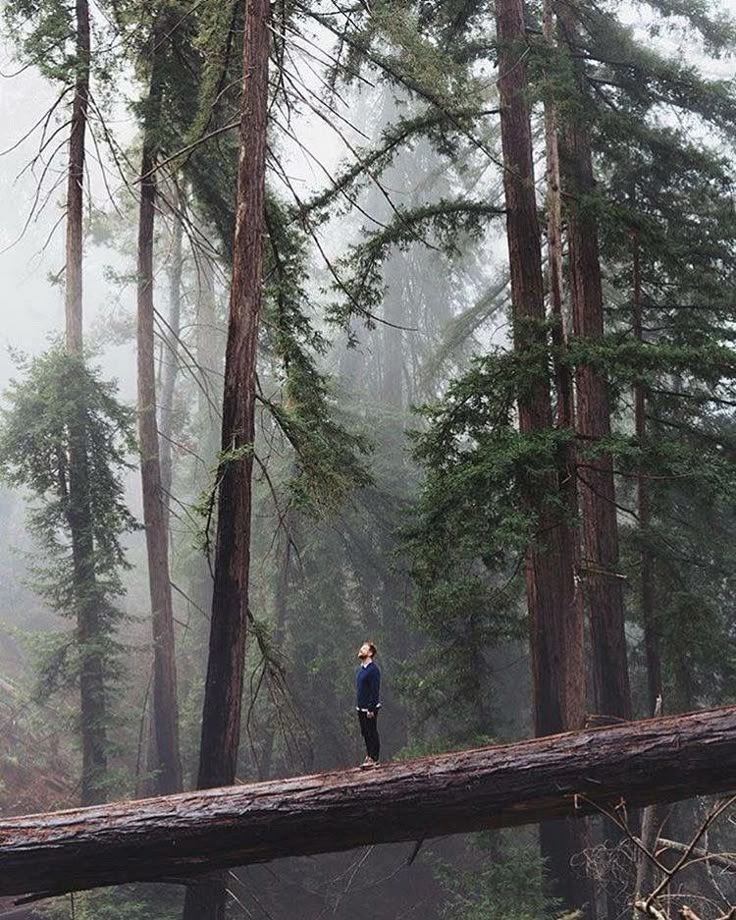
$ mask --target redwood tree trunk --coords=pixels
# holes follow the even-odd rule
[[[138,240],[137,342],[138,350],[138,410],[144,521],[145,525],[153,631],[153,716],[158,766],[157,785],[162,795],[182,789],[182,774],[179,747],[173,610],[168,557],[168,545],[161,480],[156,404],[154,333],[153,266],[153,248],[156,200],[156,134],[161,113],[161,58],[166,22],[160,13],[152,29],[151,78],[143,125]]]
[[[247,617],[249,598],[248,586],[250,559],[252,470],[255,432],[256,362],[262,278],[269,53],[270,49],[270,0],[246,0],[243,43],[243,72],[237,200],[223,402],[222,451],[219,474],[218,512],[214,585],[207,675],[203,710],[198,787],[205,788],[233,783],[235,778],[240,735]],[[184,912],[185,920],[224,918],[225,888],[214,882],[204,904],[198,892],[188,892]]]
[[[622,582],[619,570],[619,545],[615,488],[611,456],[604,453],[578,465],[578,482],[582,515],[583,570],[591,624],[592,666],[595,701],[598,713],[607,717],[628,719],[632,715],[624,625]],[[587,198],[594,192],[594,182],[589,132],[579,106],[567,118],[563,132],[563,169],[567,187],[567,200],[572,202],[567,213],[571,297],[574,334],[580,339],[601,340],[604,330],[603,300],[596,217]],[[611,434],[609,389],[606,377],[589,365],[579,363],[575,373],[577,403],[576,428],[581,445],[593,447]],[[577,30],[575,11],[562,1],[557,8],[558,18],[567,44],[574,49]],[[582,75],[578,70],[580,100],[584,99]]]
[[[84,406],[79,406],[78,416],[69,432],[69,469],[68,518],[71,536],[73,576],[76,599],[76,620],[80,659],[80,723],[82,739],[82,763],[81,800],[84,805],[104,800],[104,783],[107,771],[107,744],[104,669],[100,648],[99,597],[96,582],[95,556],[91,516],[85,413]],[[90,14],[87,0],[76,0],[76,77],[69,145],[67,196],[65,285],[65,343],[67,352],[83,362],[83,214],[85,143],[89,97],[90,65]]]
[[[552,424],[540,234],[535,191],[528,87],[524,57],[526,46],[522,0],[496,0],[496,23],[499,46],[499,82],[504,172],[515,350],[520,353],[538,351],[540,356],[535,378],[519,401],[519,423],[522,434],[551,431]],[[537,534],[527,551],[526,574],[535,728],[536,735],[550,734],[582,725],[585,695],[584,676],[583,623],[574,597],[574,545],[570,528],[553,500],[558,487],[555,475],[546,475],[541,483],[534,475],[521,483],[525,504],[536,520]],[[543,824],[540,836],[543,856],[547,859],[553,891],[571,907],[587,902],[587,892],[576,885],[570,866],[571,856],[581,848],[577,833],[568,824]]]
[[[578,362],[575,372],[576,396],[576,433],[579,444],[577,474],[582,520],[582,574],[589,614],[594,705],[598,714],[611,719],[630,719],[632,714],[625,631],[622,578],[619,568],[619,541],[613,464],[610,454],[600,453],[600,443],[611,435],[609,386],[605,375],[589,364]],[[582,341],[600,341],[604,334],[603,296],[596,215],[591,201],[595,188],[590,137],[585,112],[586,90],[582,69],[578,57],[573,57],[578,83],[576,104],[569,107],[563,130],[562,165],[566,188],[570,286],[574,335]],[[577,8],[566,1],[557,3],[558,20],[564,40],[574,55],[577,43]],[[612,881],[607,890],[608,917],[619,917],[627,907],[619,880]],[[615,825],[606,821],[603,825],[605,837],[615,842],[622,836]],[[597,452],[581,463],[581,457],[591,450]]]
[[[68,352],[81,356],[83,351],[83,213],[85,141],[88,114],[91,46],[90,39],[90,18],[88,0],[76,0],[76,74],[75,91],[72,106],[67,185],[66,255],[65,270],[65,341]]]

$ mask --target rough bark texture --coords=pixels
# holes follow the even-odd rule
[[[69,156],[67,184],[66,256],[65,269],[65,338],[67,350],[74,354],[82,354],[83,346],[83,210],[85,143],[89,97],[90,63],[90,14],[87,0],[76,0],[76,77],[69,144]]]
[[[80,690],[82,753],[81,803],[88,805],[105,799],[105,781],[107,773],[107,729],[104,667],[99,648],[100,640],[99,599],[96,582],[93,539],[91,527],[86,446],[83,428],[70,433],[69,511],[68,516],[70,524],[74,583],[77,608],[77,631],[80,659]]]
[[[80,651],[80,725],[82,740],[81,802],[85,805],[104,799],[104,782],[107,771],[107,747],[104,669],[99,649],[99,621],[94,546],[91,517],[87,444],[84,407],[80,406],[77,417],[69,432],[69,471],[68,518],[71,540],[77,633]],[[76,77],[69,144],[67,198],[65,285],[65,345],[67,352],[83,360],[83,211],[85,143],[89,97],[90,65],[90,16],[87,0],[76,0]]]
[[[152,616],[153,644],[153,716],[158,765],[157,783],[160,793],[174,792],[182,789],[182,775],[179,748],[173,609],[168,560],[168,544],[162,496],[156,402],[155,374],[153,274],[153,249],[156,197],[156,148],[155,137],[161,112],[161,51],[166,22],[159,14],[152,31],[151,79],[144,119],[141,170],[138,244],[137,339],[138,361],[138,411],[144,522],[145,526]]]
[[[632,716],[624,626],[622,583],[619,570],[619,547],[614,477],[611,457],[605,454],[578,466],[579,491],[582,516],[583,569],[591,626],[593,679],[596,707],[599,714],[625,720]],[[587,198],[594,190],[590,136],[580,106],[567,117],[563,132],[562,164],[569,205],[567,215],[570,283],[574,334],[581,339],[599,340],[604,330],[602,289],[596,216]],[[588,364],[577,365],[575,376],[577,401],[576,424],[578,438],[583,444],[594,445],[611,434],[609,393],[607,379]],[[557,12],[563,37],[570,48],[575,49],[577,30],[576,11],[567,3],[558,3]],[[580,83],[580,99],[584,99],[584,88]]]
[[[736,706],[581,731],[505,745],[432,756],[366,771],[355,769],[54,813],[0,820],[0,895],[63,892],[139,880],[182,881],[194,874],[287,856],[342,850],[370,844],[410,840],[596,813],[599,808],[633,807],[733,789],[736,780],[725,766],[736,758]]]
[[[500,43],[499,68],[503,76],[499,83],[502,107],[502,138],[506,168],[504,173],[514,326],[514,348],[521,353],[539,353],[539,366],[533,384],[519,402],[520,429],[525,433],[551,430],[552,418],[549,375],[547,371],[545,317],[540,234],[534,189],[531,135],[525,69],[520,60],[524,39],[522,9],[518,0],[501,0],[496,6],[497,27]],[[532,647],[535,693],[537,734],[547,733],[582,724],[584,710],[582,625],[575,613],[572,561],[559,516],[550,510],[548,500],[556,485],[546,481],[540,489],[530,482],[523,484],[529,506],[538,516],[539,541],[530,548],[527,561],[527,589],[533,636]]]
[[[235,778],[240,734],[249,590],[253,449],[255,434],[256,369],[265,219],[265,173],[270,35],[269,26],[270,0],[246,0],[243,42],[243,70],[237,200],[222,419],[222,458],[219,472],[218,513],[213,598],[207,673],[203,711],[198,784],[199,789],[232,783]],[[184,909],[184,920],[221,920],[225,914],[225,882],[215,879],[188,891]]]
[[[524,56],[526,48],[522,0],[496,0],[496,21],[499,44],[499,83],[504,172],[515,350],[520,354],[539,354],[539,365],[534,380],[519,401],[519,423],[522,434],[551,431],[552,414],[547,356],[540,228],[537,215],[528,89]],[[574,577],[575,553],[574,533],[561,512],[551,507],[551,499],[559,485],[554,475],[548,475],[540,482],[537,476],[522,484],[526,506],[537,518],[538,537],[527,551],[526,576],[535,725],[536,735],[545,735],[581,726],[585,706],[583,621],[576,601]],[[570,866],[572,855],[582,848],[582,842],[573,827],[559,822],[541,827],[541,847],[548,866],[553,893],[572,907],[588,901],[587,893],[575,884]]]

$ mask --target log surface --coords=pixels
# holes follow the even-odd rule
[[[736,790],[736,706],[575,732],[504,745],[445,754],[385,765],[370,771],[355,769],[141,800],[120,802],[53,813],[9,818],[0,821],[0,895],[55,894],[134,881],[181,881],[215,869],[291,856],[343,850],[363,845],[411,840],[594,813],[598,807],[637,806]]]

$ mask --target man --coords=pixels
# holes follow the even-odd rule
[[[361,663],[356,675],[356,704],[361,732],[365,743],[367,755],[361,767],[366,768],[373,767],[378,765],[380,751],[380,742],[377,726],[378,711],[381,705],[379,696],[380,690],[380,671],[374,660],[376,649],[374,642],[367,641],[360,648],[357,655]]]

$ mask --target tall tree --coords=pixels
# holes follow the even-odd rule
[[[149,56],[150,80],[143,114],[138,232],[137,335],[138,365],[138,408],[143,510],[146,539],[153,636],[153,718],[157,757],[157,787],[162,794],[180,791],[183,786],[179,743],[173,608],[168,555],[168,538],[162,489],[156,403],[154,328],[154,237],[157,184],[156,172],[164,79],[164,58],[167,29],[171,28],[171,17],[167,15],[168,5],[166,1],[153,12]]]
[[[58,611],[75,618],[75,635],[61,634],[57,637],[60,644],[42,666],[40,685],[45,693],[58,688],[63,674],[70,680],[70,668],[63,666],[73,660],[74,681],[79,683],[82,754],[81,798],[86,804],[103,801],[109,791],[108,760],[109,685],[114,676],[119,649],[114,638],[120,616],[111,599],[123,591],[118,570],[126,564],[120,545],[121,534],[135,525],[121,500],[120,470],[125,466],[125,451],[130,445],[127,413],[116,401],[113,387],[100,380],[84,359],[83,309],[84,213],[86,157],[93,64],[102,84],[105,79],[104,51],[92,50],[89,0],[76,0],[71,4],[48,3],[8,4],[3,11],[24,57],[48,78],[62,83],[64,88],[42,122],[47,128],[58,105],[71,97],[71,117],[54,134],[70,127],[66,173],[65,315],[64,345],[27,364],[28,381],[13,388],[4,433],[5,472],[13,481],[28,484],[42,503],[31,515],[31,528],[48,551],[48,563],[40,568],[39,590]],[[43,129],[39,155],[50,146]]]
[[[67,185],[66,255],[65,272],[65,336],[67,351],[81,356],[83,349],[83,222],[85,147],[89,102],[91,51],[89,6],[87,0],[76,0],[76,34],[75,77],[69,145],[69,155]]]
[[[632,714],[624,623],[622,580],[619,564],[619,539],[612,457],[602,445],[611,433],[611,410],[608,381],[603,373],[591,363],[579,361],[575,370],[576,398],[576,430],[579,441],[588,449],[579,455],[577,464],[582,521],[582,563],[591,627],[593,688],[598,712],[605,716],[628,719]],[[574,335],[580,339],[601,341],[604,331],[604,313],[597,222],[592,203],[594,184],[591,145],[585,113],[586,92],[580,67],[575,65],[577,97],[574,104],[568,106],[562,134],[562,165],[569,206],[566,213],[569,251],[569,274]],[[558,3],[557,10],[563,40],[571,51],[576,47],[576,12],[566,3]]]
[[[83,803],[89,804],[105,799],[104,783],[107,771],[107,744],[104,663],[99,648],[100,620],[99,601],[96,580],[86,425],[86,407],[80,403],[69,431],[69,493],[68,512],[72,551],[80,662],[81,721],[83,758],[82,769],[81,798]],[[69,147],[67,194],[65,289],[65,342],[68,355],[83,363],[83,225],[85,146],[89,100],[91,53],[89,5],[86,0],[77,0],[75,10],[76,20],[75,79]]]
[[[528,81],[525,63],[526,41],[522,0],[496,0],[496,16],[502,139],[510,269],[514,351],[525,364],[527,379],[521,386],[518,404],[520,433],[528,437],[550,436],[552,417],[541,249],[541,233],[537,215]],[[581,726],[585,702],[583,623],[575,597],[573,532],[565,520],[566,509],[552,502],[557,483],[553,475],[538,476],[530,469],[522,478],[520,490],[536,524],[534,537],[526,552],[526,587],[530,626],[530,646],[536,735],[552,734]],[[579,838],[571,823],[543,823],[540,828],[541,850],[548,863],[553,890],[570,906],[579,906],[589,900],[585,887],[576,886],[570,869],[571,856],[580,849]]]
[[[218,473],[218,509],[214,585],[207,676],[203,709],[198,788],[232,784],[235,779],[240,736],[246,633],[248,620],[253,456],[255,435],[256,368],[259,318],[262,296],[263,237],[265,224],[265,189],[268,83],[270,44],[270,0],[246,0],[243,40],[243,67],[237,197],[223,403],[222,448]],[[188,889],[183,920],[220,920],[224,918],[226,891],[223,880],[217,879],[211,884]]]

